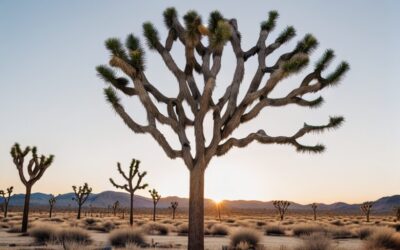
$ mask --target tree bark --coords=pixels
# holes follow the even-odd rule
[[[369,213],[368,211],[366,215],[367,222],[370,222],[370,218]]]
[[[133,203],[134,195],[132,192],[130,195],[130,224],[132,227],[133,223]]]
[[[28,183],[26,186],[26,191],[24,205],[23,215],[22,224],[21,232],[23,233],[27,232],[28,226],[29,209],[30,201],[31,191],[32,185],[31,187]]]
[[[155,223],[156,219],[156,205],[154,202],[153,207],[153,220]]]
[[[190,184],[189,207],[189,226],[188,245],[188,249],[193,250],[204,250],[204,178],[205,166],[197,164],[190,172]]]
[[[173,221],[175,219],[175,215],[176,209],[173,209]]]
[[[78,220],[81,219],[81,206],[82,205],[78,204],[78,213],[77,218]]]
[[[7,218],[8,210],[8,201],[6,204],[4,200],[4,218]]]
[[[49,218],[53,217],[52,216],[52,211],[53,207],[51,205],[50,207],[49,214]]]

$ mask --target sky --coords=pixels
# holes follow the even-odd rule
[[[331,115],[343,115],[347,120],[340,129],[322,134],[310,135],[302,139],[303,143],[323,143],[328,148],[324,154],[299,154],[290,146],[252,144],[245,149],[233,149],[226,155],[213,159],[206,171],[205,197],[216,199],[253,199],[260,200],[285,199],[301,203],[318,202],[330,203],[335,201],[360,202],[400,193],[400,97],[400,88],[398,70],[400,54],[400,33],[398,32],[400,1],[302,1],[300,5],[295,1],[234,1],[230,0],[208,1],[124,1],[99,0],[85,1],[72,0],[64,1],[41,0],[37,1],[22,1],[2,0],[0,6],[0,190],[13,184],[16,193],[25,192],[9,153],[12,145],[17,141],[23,146],[37,145],[40,154],[55,154],[55,161],[33,188],[33,192],[54,193],[72,192],[71,186],[88,182],[95,193],[107,190],[115,190],[108,180],[111,176],[117,181],[121,180],[116,168],[117,161],[127,168],[132,158],[141,159],[141,169],[147,171],[146,182],[164,197],[173,195],[188,197],[189,173],[181,160],[170,160],[149,135],[138,135],[129,130],[106,102],[102,92],[106,84],[96,76],[95,66],[108,63],[109,53],[104,46],[104,41],[111,36],[124,40],[130,32],[142,37],[141,24],[148,20],[156,25],[163,40],[166,34],[161,15],[165,8],[175,6],[181,17],[190,9],[196,9],[206,22],[211,11],[219,9],[226,18],[237,18],[244,49],[252,47],[257,40],[260,22],[266,19],[269,10],[277,10],[280,14],[275,31],[266,42],[270,42],[289,24],[297,29],[297,37],[266,59],[269,66],[281,54],[291,50],[303,35],[311,32],[321,44],[311,57],[313,62],[328,48],[334,49],[337,56],[329,72],[342,60],[349,62],[351,69],[338,87],[326,89],[320,92],[326,101],[320,109],[310,109],[291,106],[283,108],[267,108],[254,120],[241,127],[233,134],[240,137],[261,129],[272,135],[291,135],[306,122],[310,124],[324,124]],[[146,50],[146,74],[153,83],[168,95],[176,94],[177,84],[156,53]],[[227,47],[222,63],[221,73],[218,77],[215,98],[223,91],[230,80],[235,66],[231,49]],[[286,80],[271,94],[278,98],[298,85],[304,75],[311,70],[313,63],[303,72]],[[124,105],[137,121],[145,122],[145,116],[140,103],[132,98],[123,98]],[[242,91],[247,87],[257,63],[251,59],[247,66]],[[172,51],[180,67],[183,63],[183,47],[176,45]],[[177,140],[171,132],[164,131],[174,146]],[[138,194],[148,196],[147,190],[141,190]]]

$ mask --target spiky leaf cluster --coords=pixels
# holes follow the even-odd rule
[[[106,99],[111,105],[115,105],[119,104],[120,100],[120,99],[117,94],[113,87],[109,86],[111,87],[104,88],[104,94],[106,98]]]
[[[129,56],[130,58],[129,62],[136,70],[140,71],[144,71],[145,67],[144,52],[143,48],[141,46],[140,41],[137,37],[132,34],[131,34],[127,36],[125,44],[129,52]]]
[[[350,68],[349,64],[347,62],[343,62],[339,64],[335,70],[335,71],[328,75],[325,79],[325,84],[332,86],[337,84],[341,79],[344,75]]]
[[[110,38],[106,40],[105,43],[106,48],[110,51],[112,55],[118,57],[127,61],[128,59],[126,52],[121,42],[118,38]]]
[[[143,24],[143,35],[145,36],[147,45],[151,49],[155,49],[156,45],[159,41],[159,36],[158,32],[154,26],[151,22],[146,22],[144,23]]]
[[[122,77],[116,77],[115,72],[114,70],[109,67],[105,65],[100,65],[96,67],[96,70],[98,74],[98,76],[106,82],[118,87],[118,86],[125,87],[129,84],[129,82],[126,78]]]
[[[304,38],[297,44],[296,49],[297,52],[302,52],[308,54],[312,52],[318,46],[318,42],[316,38],[311,34],[306,34]]]
[[[283,64],[283,69],[287,74],[296,73],[300,71],[305,67],[308,65],[309,61],[307,54],[301,53],[294,55],[289,61],[288,61]]]
[[[296,34],[296,31],[293,26],[289,26],[285,28],[276,39],[275,42],[282,44],[287,42],[293,38]]]
[[[275,11],[270,11],[269,14],[267,21],[262,22],[261,24],[261,28],[262,30],[271,31],[275,28],[276,24],[276,21],[279,16],[279,14],[278,12],[274,10]]]
[[[158,192],[158,191],[153,188],[154,189],[149,190],[149,192],[153,201],[154,205],[155,203],[156,205],[161,198],[161,196]]]
[[[173,25],[173,22],[174,18],[177,18],[177,13],[175,8],[171,7],[169,8],[167,8],[163,13],[164,22],[167,27],[167,28],[171,29]]]
[[[326,69],[329,65],[330,63],[334,58],[335,57],[334,52],[332,49],[327,49],[329,50],[326,50],[322,57],[317,61],[315,67],[317,71],[322,71]]]
[[[201,18],[196,11],[192,10],[190,11],[188,11],[183,17],[185,25],[187,36],[191,39],[197,39],[200,34],[199,30],[199,26],[202,24],[202,20]]]

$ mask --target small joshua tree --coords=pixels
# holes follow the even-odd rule
[[[178,206],[178,202],[177,201],[173,201],[172,203],[171,201],[171,206],[173,214],[171,215],[173,215],[173,219],[175,219],[176,210]]]
[[[156,221],[156,206],[159,201],[161,197],[161,195],[159,195],[157,191],[153,188],[152,190],[149,190],[149,192],[152,198],[153,202],[153,221]]]
[[[112,206],[113,211],[113,215],[116,216],[116,213],[119,207],[119,201],[118,200],[115,202],[114,203]]]
[[[10,201],[11,195],[13,191],[13,186],[12,186],[8,188],[7,189],[6,191],[0,190],[0,196],[4,197],[3,198],[3,202],[4,218],[6,218],[7,217],[9,201]]]
[[[36,147],[26,147],[23,151],[17,142],[11,149],[11,155],[18,171],[21,182],[24,184],[26,189],[24,205],[22,223],[21,232],[25,233],[27,231],[28,225],[29,210],[30,198],[33,185],[41,178],[48,167],[52,164],[54,158],[53,154],[47,157],[43,155],[38,156]],[[31,159],[27,162],[26,166],[29,177],[29,179],[26,179],[24,173],[24,164],[25,156],[26,158],[30,152],[32,156]]]
[[[313,209],[314,221],[317,219],[317,207],[318,207],[317,203],[312,203],[311,205],[312,211]]]
[[[273,203],[274,207],[278,210],[280,219],[282,222],[283,220],[287,210],[291,203],[289,201],[281,200],[275,200],[277,201],[273,201]]]
[[[48,202],[49,202],[49,218],[53,217],[52,216],[52,213],[54,206],[56,202],[56,197],[53,195],[51,195]]]
[[[370,222],[370,212],[372,207],[374,203],[370,201],[369,202],[365,202],[362,204],[361,204],[360,208],[363,213],[366,217],[366,221],[369,222]]]
[[[133,223],[133,210],[134,194],[136,190],[145,189],[148,185],[149,184],[145,184],[141,185],[141,184],[143,177],[148,173],[146,172],[140,173],[139,170],[140,161],[133,158],[129,168],[129,173],[127,174],[122,170],[121,165],[118,161],[117,166],[117,168],[119,172],[128,183],[123,185],[116,184],[112,178],[109,179],[113,186],[114,186],[119,189],[122,189],[126,191],[130,194],[130,224],[132,227]],[[135,176],[138,176],[137,180],[135,184],[133,183]]]
[[[399,207],[395,207],[394,210],[396,215],[396,219],[399,223],[400,221],[400,205]]]
[[[79,188],[75,187],[77,186],[72,186],[75,196],[76,197],[72,198],[76,202],[78,206],[78,210],[77,219],[80,219],[81,217],[81,209],[84,203],[85,203],[89,196],[92,191],[92,188],[87,185],[89,184],[85,183],[84,182],[84,186],[79,186]]]

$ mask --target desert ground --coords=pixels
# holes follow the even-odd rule
[[[396,222],[394,217],[388,215],[372,216],[369,223],[365,222],[365,217],[356,215],[320,215],[315,222],[311,215],[297,214],[290,214],[281,222],[275,214],[252,213],[244,211],[222,216],[221,221],[214,215],[205,217],[205,243],[206,249],[255,249],[249,246],[255,244],[257,249],[301,250],[322,249],[352,250],[381,249],[396,249],[396,244],[400,244],[400,223]],[[29,230],[27,234],[20,234],[21,213],[17,212],[10,213],[7,218],[0,218],[0,249],[138,249],[142,248],[157,249],[187,249],[187,214],[177,214],[176,218],[172,219],[170,214],[164,213],[158,215],[155,223],[152,219],[150,212],[135,214],[134,227],[130,227],[128,221],[128,214],[117,213],[114,217],[113,213],[86,213],[82,219],[77,220],[74,212],[56,212],[50,219],[47,212],[36,212],[30,214]]]

